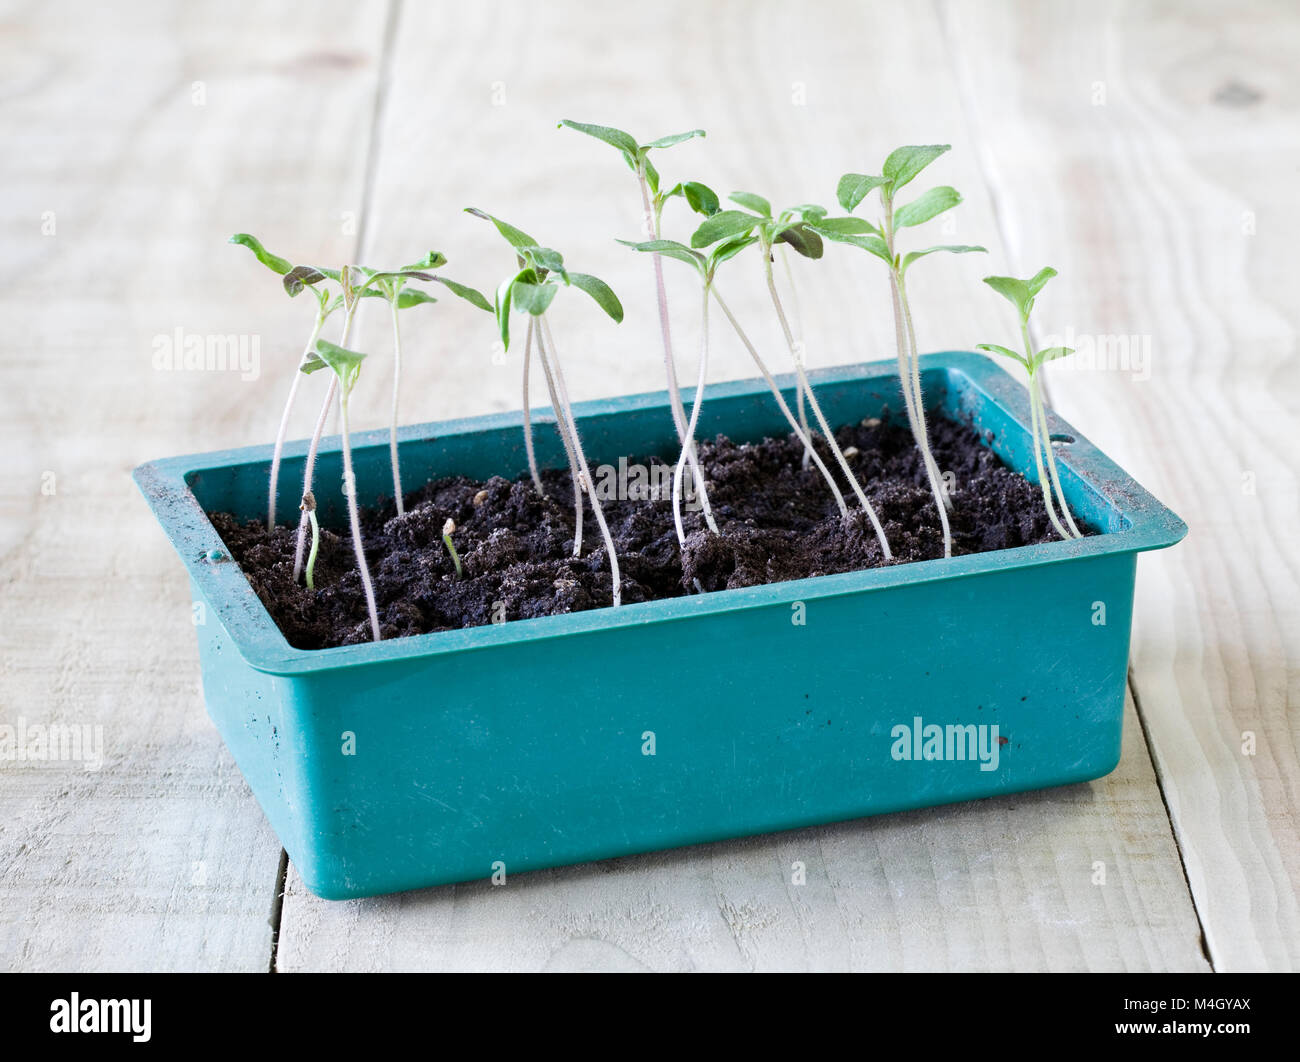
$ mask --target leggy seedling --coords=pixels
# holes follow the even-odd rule
[[[748,235],[721,242],[707,255],[672,240],[657,240],[638,243],[619,241],[638,250],[682,261],[696,269],[702,283],[700,369],[688,427],[688,436],[694,437],[707,376],[709,341],[709,301],[711,295],[730,322],[769,386],[780,409],[828,483],[843,516],[848,517],[847,507],[842,494],[832,475],[812,446],[805,428],[790,409],[768,368],[716,289],[714,282],[720,265],[757,241],[757,237]],[[683,468],[688,455],[684,446],[674,471],[672,499],[676,532],[681,546],[686,543],[681,513]],[[717,208],[717,198],[713,196],[713,213]]]
[[[805,258],[816,259],[823,255],[823,242],[809,223],[825,219],[826,209],[812,204],[786,209],[775,217],[768,199],[750,192],[733,192],[729,198],[746,209],[720,211],[705,220],[692,236],[691,246],[697,249],[751,235],[755,235],[762,255],[765,282],[796,372],[797,381],[831,450],[871,523],[885,558],[892,559],[892,552],[878,517],[838,443],[806,376],[803,351],[796,342],[776,286],[772,268],[774,244],[786,243]],[[807,453],[812,451],[811,440],[805,433],[803,440]]]
[[[394,347],[394,367],[390,419],[390,461],[393,479],[396,510],[399,517],[405,514],[397,441],[398,410],[402,367],[401,339],[399,311],[418,305],[436,303],[436,299],[423,290],[407,286],[409,281],[437,281],[454,293],[481,309],[491,312],[491,306],[483,295],[474,289],[429,272],[447,263],[446,257],[439,252],[431,251],[420,261],[389,272],[362,268],[363,282],[362,297],[376,293],[385,299],[390,308]]]
[[[317,301],[317,311],[314,325],[294,373],[276,436],[269,477],[267,530],[275,528],[279,470],[289,421],[302,375],[299,370],[314,349],[315,343],[326,320],[342,303],[341,297],[333,294],[324,286],[319,289],[302,283],[296,274],[293,280],[286,279],[295,272],[295,267],[287,260],[268,251],[257,238],[241,232],[231,237],[228,242],[248,247],[260,262],[285,280],[284,287],[291,296],[295,296],[305,287],[310,287]],[[328,278],[321,272],[320,282]]]
[[[937,245],[900,255],[895,245],[898,229],[919,225],[960,204],[961,196],[949,186],[934,187],[910,203],[895,207],[896,194],[936,158],[951,149],[949,145],[904,146],[891,153],[884,163],[881,176],[847,173],[838,182],[837,197],[842,207],[851,214],[872,190],[879,190],[884,217],[878,226],[856,217],[824,219],[813,226],[830,239],[854,245],[881,259],[888,267],[895,320],[900,382],[909,424],[921,455],[941,523],[945,558],[953,553],[948,514],[951,504],[929,444],[921,385],[917,345],[906,285],[906,272],[916,260],[939,251],[955,253],[984,252],[984,247],[964,245]]]
[[[582,491],[586,491],[610,558],[614,607],[621,605],[621,582],[617,555],[578,433],[559,354],[545,314],[560,287],[576,287],[590,295],[615,322],[622,322],[623,308],[613,291],[596,276],[568,271],[559,252],[542,246],[521,230],[476,208],[467,208],[468,212],[492,222],[502,237],[515,249],[517,270],[497,288],[494,309],[503,346],[508,350],[510,337],[509,320],[512,309],[529,315],[528,341],[536,340],[539,357],[547,382],[558,428],[568,457],[575,493],[575,534],[574,557],[581,554],[582,532]],[[530,472],[540,492],[540,474],[530,447]],[[525,438],[531,438],[531,424],[525,420]],[[525,392],[524,405],[526,411],[530,400]],[[526,349],[524,359],[526,368],[530,352]]]
[[[364,590],[374,641],[380,641],[381,637],[374,591],[363,547],[350,445],[349,400],[358,378],[364,354],[349,350],[325,340],[318,340],[312,356],[307,359],[302,368],[305,374],[329,367],[339,385],[337,391],[339,403],[342,445],[344,490],[348,505],[350,525],[356,559]],[[303,514],[314,517],[314,505]]]
[[[1056,464],[1041,386],[1040,370],[1045,363],[1067,356],[1075,351],[1071,348],[1057,346],[1035,350],[1029,331],[1029,319],[1036,297],[1048,281],[1058,273],[1050,267],[1046,267],[1029,279],[998,276],[984,277],[984,282],[1008,300],[1017,311],[1024,354],[996,344],[979,344],[978,349],[1010,358],[1020,364],[1027,371],[1031,401],[1031,431],[1035,453],[1036,469],[1048,515],[1054,527],[1063,538],[1083,538],[1065,500]],[[1060,509],[1059,518],[1053,503],[1053,490]]]
[[[648,156],[652,150],[668,148],[706,134],[701,128],[667,136],[642,144],[622,130],[606,126],[563,120],[559,124],[603,141],[618,150],[637,179],[642,201],[645,231],[652,241],[661,238],[661,217],[666,201],[677,195],[692,197],[703,187],[693,183],[676,185],[666,191],[661,189],[660,175]],[[653,262],[669,402],[677,434],[691,468],[705,521],[712,532],[718,533],[698,459],[693,435],[689,432],[684,405],[681,397],[671,332],[669,313],[661,260],[658,254],[653,254]]]

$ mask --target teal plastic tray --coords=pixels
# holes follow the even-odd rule
[[[1173,545],[1186,526],[1070,426],[1053,417],[1063,488],[1074,512],[1106,533],[1079,540],[324,650],[299,651],[288,644],[234,562],[206,559],[224,545],[205,514],[224,510],[248,519],[263,513],[270,446],[164,459],[137,467],[135,479],[186,566],[203,621],[197,627],[206,706],[308,888],[324,898],[359,897],[1090,780],[1111,772],[1119,758],[1137,553]],[[1027,392],[979,354],[945,353],[922,358],[927,407],[974,423],[1003,461],[1034,479]],[[515,476],[526,469],[518,413],[407,427],[399,433],[406,490],[450,474]],[[674,452],[675,436],[664,393],[584,403],[575,412],[592,462]],[[902,408],[892,362],[835,368],[812,375],[829,420],[840,425]],[[712,385],[700,417],[699,436],[752,440],[789,430],[765,385],[759,380]],[[357,435],[353,455],[363,505],[391,487],[386,431]],[[565,458],[547,415],[538,410],[538,457],[560,468]],[[323,444],[315,481],[329,485],[342,476],[338,439]],[[328,526],[346,526],[341,491],[320,490],[320,516]],[[306,443],[287,447],[281,482],[300,480]],[[297,519],[293,490],[284,490],[280,520]]]

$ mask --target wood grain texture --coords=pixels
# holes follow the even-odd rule
[[[454,10],[404,5],[381,121],[365,254],[377,263],[412,253],[411,233],[436,232],[456,275],[490,289],[510,257],[457,208],[471,203],[502,214],[613,284],[627,304],[627,322],[618,330],[580,302],[556,315],[582,397],[661,388],[649,265],[611,246],[610,233],[636,233],[635,187],[611,149],[553,126],[558,117],[614,122],[649,137],[702,125],[710,136],[664,154],[664,173],[759,191],[779,202],[833,201],[835,178],[848,169],[874,169],[897,142],[952,141],[955,151],[935,172],[968,195],[944,240],[986,243],[1002,261],[995,212],[936,9],[907,4],[837,5],[833,17],[810,19],[789,4],[722,5],[713,24],[678,35],[689,6],[671,6],[652,22],[622,12],[558,3],[532,13],[490,4]],[[1130,721],[1124,766],[1098,785],[513,878],[505,888],[470,885],[366,902],[331,905],[311,898],[291,876],[281,931],[279,969],[1079,969],[1206,968],[1178,854],[1147,754]],[[466,310],[439,305],[424,326],[432,356],[410,359],[409,417],[419,419],[516,406],[517,359],[492,362],[489,331]],[[892,356],[886,281],[864,256],[842,252],[798,269],[811,365]],[[976,259],[932,260],[913,282],[921,345],[931,349],[967,348],[1003,327],[998,306],[977,281],[988,267]],[[777,334],[752,261],[722,283],[775,363]],[[670,270],[685,377],[694,370],[687,279]],[[718,378],[752,375],[740,349],[718,341]],[[437,120],[415,123],[400,102],[437,99]],[[899,44],[862,63],[863,49],[890,29]],[[364,405],[373,424],[384,422],[383,390],[377,388]],[[896,86],[887,108],[862,105],[885,83]],[[808,885],[789,885],[791,862],[807,864]],[[1095,860],[1108,864],[1108,886],[1090,884]],[[378,317],[368,335],[385,350]]]
[[[383,25],[353,5],[333,4],[306,19],[294,5],[134,4],[117,9],[55,2],[9,11],[0,48],[0,139],[5,145],[5,194],[0,199],[0,311],[6,323],[0,392],[0,578],[5,608],[0,630],[0,724],[101,726],[105,760],[98,773],[74,763],[0,763],[0,966],[9,969],[267,969],[271,946],[270,913],[279,846],[203,709],[189,599],[176,559],[129,480],[129,469],[144,459],[270,437],[274,431],[276,394],[293,369],[308,308],[291,304],[245,250],[223,245],[235,230],[259,232],[272,244],[340,258],[353,252],[338,212],[359,203]],[[261,382],[229,372],[156,372],[154,337],[259,332]]]
[[[279,970],[685,971],[1008,970],[1206,970],[1194,916],[1136,717],[1129,705],[1121,767],[1102,782],[516,876],[500,887],[484,882],[341,903],[317,900],[290,871],[279,949]],[[804,863],[805,884],[793,884],[795,863]],[[1093,882],[1104,863],[1105,884]]]
[[[1041,330],[1087,337],[1148,337],[1151,353],[1149,381],[1118,363],[1089,372],[1052,369],[1057,407],[1186,519],[1192,533],[1177,549],[1142,560],[1135,620],[1133,680],[1213,961],[1219,970],[1291,969],[1300,964],[1300,851],[1297,662],[1300,658],[1300,586],[1295,539],[1300,392],[1293,186],[1300,159],[1300,84],[1295,75],[1300,13],[1288,4],[1212,4],[944,5],[945,25],[1008,245],[1008,268],[1025,274],[1050,261],[1063,274],[1041,298]],[[1254,735],[1254,754],[1244,753],[1247,731]]]

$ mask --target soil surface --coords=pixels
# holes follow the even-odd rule
[[[841,481],[851,514],[847,525],[817,467],[802,468],[802,447],[795,436],[739,445],[721,436],[697,445],[720,535],[709,532],[698,510],[685,510],[686,549],[679,550],[669,497],[601,501],[620,562],[624,604],[942,557],[941,530],[921,461],[906,423],[867,421],[836,432],[853,468],[880,518],[895,558],[887,563],[867,516]],[[567,471],[545,471],[546,497],[539,497],[530,479],[474,481],[460,476],[433,482],[405,498],[406,514],[399,520],[392,504],[362,513],[363,536],[384,639],[610,606],[613,584],[603,541],[589,504],[584,505],[583,552],[575,559],[572,482]],[[314,592],[292,582],[296,527],[280,525],[269,536],[260,520],[242,524],[228,514],[215,514],[212,522],[289,642],[297,648],[316,649],[371,640],[366,604],[348,532],[322,529]],[[970,427],[934,418],[929,427],[938,468],[953,472],[951,523],[955,555],[982,552],[1056,540],[1038,487],[1003,465]],[[441,534],[449,516],[457,524],[453,540],[464,567],[459,579]],[[839,472],[823,441],[818,448],[828,468]],[[640,461],[647,468],[665,463],[652,457]],[[599,488],[603,473],[592,468]]]

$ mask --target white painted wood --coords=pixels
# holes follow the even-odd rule
[[[588,970],[724,971],[821,970],[1205,970],[1196,923],[1136,718],[1129,706],[1121,767],[1102,782],[517,876],[498,887],[483,881],[361,901],[329,902],[308,895],[291,868],[279,949],[279,970],[299,970]],[[806,884],[792,884],[795,862],[805,866]]]
[[[288,303],[273,277],[225,238],[243,228],[263,235],[270,245],[343,257],[354,240],[339,228],[340,210],[359,207],[382,24],[358,5],[283,6],[155,3],[108,6],[50,3],[9,12],[0,51],[0,140],[4,145],[4,195],[0,197],[0,314],[6,326],[0,352],[0,584],[0,724],[102,726],[104,766],[90,773],[76,763],[0,763],[0,966],[12,970],[264,970],[271,952],[270,910],[280,847],[203,710],[189,600],[181,568],[127,475],[140,460],[271,437],[281,390],[302,342],[305,307]],[[230,373],[154,371],[154,337],[258,332],[263,356],[258,383]]]
[[[1281,3],[1175,5],[970,5],[945,4],[947,34],[1009,243],[1005,267],[1025,275],[1050,262],[1062,273],[1040,300],[1041,329],[1055,333],[1150,337],[1150,380],[1130,371],[1069,372],[1067,362],[1052,371],[1059,409],[1185,518],[1192,532],[1179,548],[1142,560],[1135,625],[1134,682],[1212,956],[1220,970],[1292,969],[1300,964],[1300,832],[1296,662],[1300,655],[1300,589],[1295,541],[1300,394],[1294,184],[1300,153],[1294,56],[1300,46],[1300,11]],[[1254,755],[1243,754],[1248,732],[1254,735]]]

